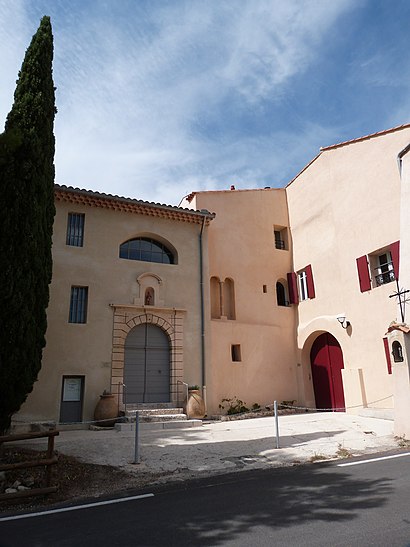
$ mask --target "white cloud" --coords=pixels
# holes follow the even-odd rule
[[[56,147],[56,170],[58,183],[175,204],[183,194],[196,189],[225,187],[236,182],[239,186],[264,185],[267,177],[282,179],[284,175],[284,155],[291,160],[300,144],[300,136],[274,126],[262,135],[249,134],[239,126],[235,131],[224,131],[233,119],[227,119],[226,104],[235,112],[259,115],[268,102],[280,101],[296,75],[307,71],[323,39],[341,15],[352,8],[352,1],[257,0],[236,2],[112,3],[99,2],[67,3],[60,1],[42,0],[41,9],[48,7],[53,23],[55,42],[54,80],[57,87]],[[26,48],[42,14],[26,1],[10,2],[0,0],[0,30],[9,29],[0,41],[0,63],[7,75],[1,99],[13,88],[18,68]],[[217,130],[207,130],[207,123],[218,121]],[[304,148],[315,137],[308,128],[309,137],[304,140]]]
[[[5,0],[0,0],[0,131],[3,130],[5,119],[12,106],[16,79],[23,60],[25,51],[31,38],[31,33],[27,31],[28,23],[24,6],[24,2],[20,0],[9,2]]]

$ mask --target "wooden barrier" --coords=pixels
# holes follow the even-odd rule
[[[26,490],[8,494],[9,493],[0,494],[0,501],[17,498],[27,497],[52,493],[58,491],[58,486],[50,486],[51,480],[51,466],[57,463],[58,459],[54,452],[54,437],[60,434],[58,430],[52,430],[44,432],[29,433],[17,435],[0,436],[0,451],[4,443],[31,439],[48,437],[48,445],[46,458],[9,464],[0,464],[0,471],[8,471],[18,469],[26,469],[36,467],[45,466],[45,487]]]

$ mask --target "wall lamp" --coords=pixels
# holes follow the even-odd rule
[[[350,326],[350,322],[346,320],[346,315],[344,314],[339,314],[337,317],[337,319],[343,328],[346,329]]]

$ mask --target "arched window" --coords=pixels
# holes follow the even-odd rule
[[[222,283],[218,277],[213,276],[210,281],[211,311],[211,318],[216,319],[225,318],[229,320],[235,320],[236,316],[235,311],[235,301],[234,282],[231,278],[227,278]]]
[[[235,300],[234,281],[230,278],[226,278],[224,282],[223,289],[224,314],[228,319],[233,320],[235,319]]]
[[[289,305],[286,299],[286,292],[284,284],[278,281],[276,284],[277,306],[287,306]]]
[[[401,344],[397,341],[394,341],[392,344],[392,350],[393,354],[394,362],[403,362],[404,359],[403,358],[402,348]]]
[[[221,319],[221,300],[220,281],[218,277],[211,277],[210,283],[211,301],[211,319]]]
[[[145,237],[137,237],[139,238],[132,239],[125,242],[120,245],[119,257],[125,259],[136,260],[159,263],[170,264],[175,264],[175,260],[174,253],[162,243],[151,238]]]

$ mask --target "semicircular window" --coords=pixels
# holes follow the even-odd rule
[[[162,243],[151,238],[141,237],[129,240],[120,245],[119,257],[125,259],[136,260],[159,263],[170,264],[174,264],[175,262],[173,253]]]

